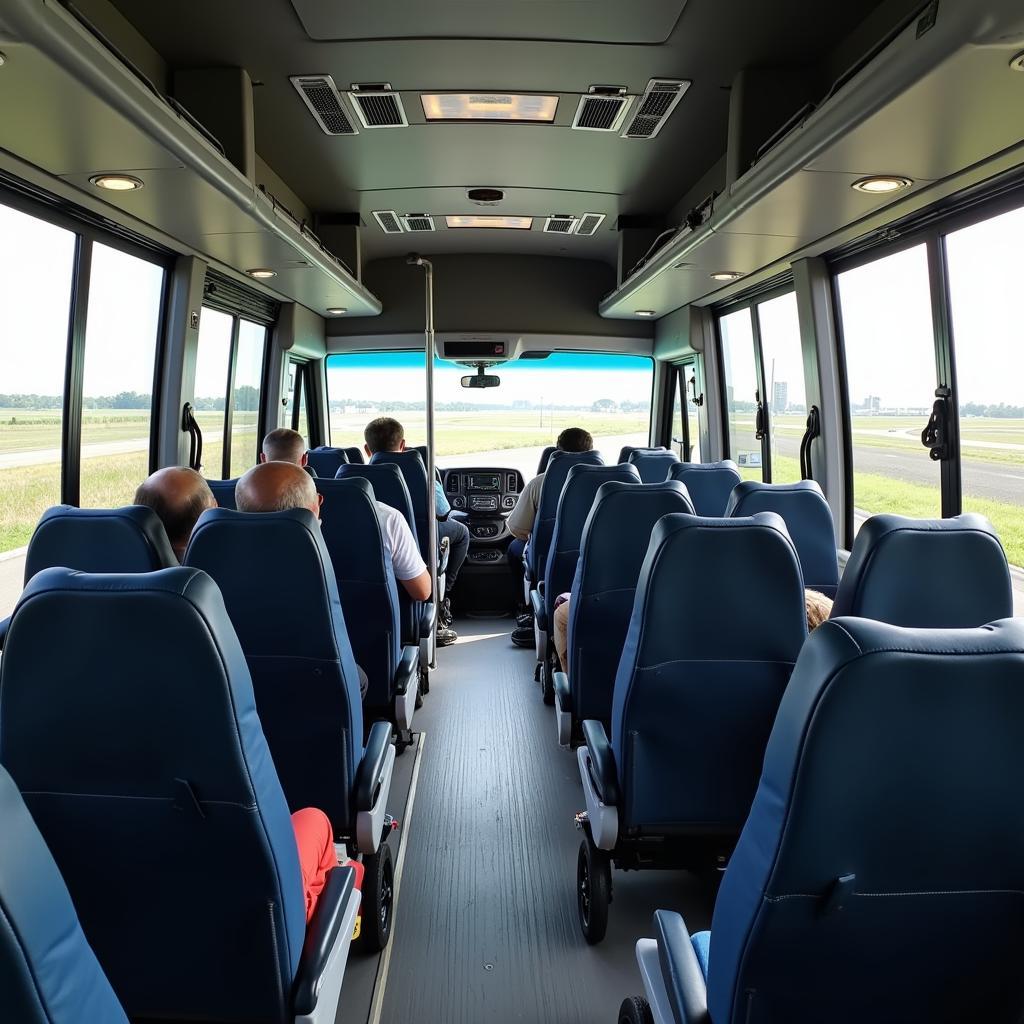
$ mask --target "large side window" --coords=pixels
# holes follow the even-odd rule
[[[927,246],[923,243],[837,274],[837,285],[845,359],[853,472],[854,530],[871,514],[889,512],[919,517],[935,517],[941,514],[940,467],[921,444],[921,432],[931,411],[937,377]]]
[[[1024,231],[1024,207],[951,233],[945,238],[960,417],[960,462],[963,510],[985,513],[999,531],[1010,562],[1024,567],[1024,326],[1024,253],[1019,242]]]
[[[806,421],[806,400],[800,332],[796,295],[792,291],[757,304],[756,314],[760,337],[765,386],[765,404],[769,418],[771,480],[775,483],[800,481],[799,448]]]
[[[203,434],[202,472],[208,479],[224,479],[229,477],[224,465],[224,438],[234,322],[231,315],[204,306],[201,313],[194,390],[194,404],[198,422]]]
[[[94,243],[92,250],[84,360],[81,443],[80,498],[81,506],[110,507],[131,503],[136,486],[148,474],[155,365],[161,317],[164,274],[161,266],[100,243]]]
[[[749,307],[722,316],[718,321],[719,327],[726,394],[725,409],[727,420],[729,457],[736,462],[743,477],[751,479],[762,479],[763,454],[761,432],[758,428],[758,411],[762,396],[755,351],[752,316]]]
[[[682,364],[681,381],[685,396],[686,410],[687,441],[689,446],[689,453],[683,460],[698,463],[703,462],[700,432],[699,403],[703,403],[703,393],[697,361]]]
[[[229,477],[238,477],[254,464],[261,439],[258,435],[260,405],[266,341],[266,328],[241,318],[238,326],[237,349],[231,407],[231,426],[230,463],[227,471]]]

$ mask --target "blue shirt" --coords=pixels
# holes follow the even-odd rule
[[[435,512],[436,516],[441,517],[447,516],[451,511],[451,507],[447,499],[440,481],[435,479]]]

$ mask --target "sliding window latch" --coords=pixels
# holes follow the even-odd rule
[[[950,441],[950,427],[952,420],[952,393],[950,387],[942,386],[936,389],[932,412],[921,436],[922,445],[929,450],[929,458],[934,461],[940,461],[952,457]]]

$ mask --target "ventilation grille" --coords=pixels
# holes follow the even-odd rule
[[[394,211],[372,211],[372,215],[376,220],[383,232],[387,234],[403,233],[403,227],[396,212]]]
[[[358,132],[345,110],[339,93],[331,75],[308,75],[306,76],[294,76],[289,79],[323,131],[330,135],[354,135]]]
[[[543,231],[548,233],[571,234],[578,223],[578,219],[569,215],[551,215],[545,221]]]
[[[573,129],[579,130],[613,132],[618,129],[628,109],[632,103],[633,97],[622,95],[600,95],[590,94],[581,97],[572,125]]]
[[[575,234],[583,236],[593,236],[605,218],[605,214],[589,213],[585,213],[580,219]]]
[[[408,124],[399,93],[392,92],[389,85],[384,86],[362,87],[354,86],[348,95],[364,127],[368,129],[404,127]]]
[[[435,229],[433,217],[426,214],[406,214],[402,219],[405,229],[411,232],[434,231]]]
[[[689,87],[690,82],[685,80],[664,80],[650,79],[636,112],[622,135],[626,138],[653,138],[658,134],[670,114]]]

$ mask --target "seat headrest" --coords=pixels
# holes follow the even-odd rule
[[[425,456],[418,448],[411,448],[401,451],[376,452],[370,457],[369,465],[392,464],[403,466],[414,465],[422,468],[425,477],[426,471],[426,461]]]
[[[617,460],[619,464],[625,463],[630,461],[630,456],[636,452],[648,452],[669,451],[663,446],[636,446],[626,445],[621,448]]]
[[[233,510],[236,509],[235,490],[239,478],[234,478],[225,480],[219,480],[207,479],[207,483],[215,498],[219,507]]]
[[[148,572],[178,564],[160,519],[152,509],[144,506],[130,506],[114,509],[85,509],[59,504],[44,512],[29,543],[25,564],[25,582],[41,570],[54,566],[62,566],[86,572]]]
[[[628,458],[629,463],[636,467],[644,484],[661,482],[669,478],[671,468],[679,461],[674,453],[666,450],[639,450],[631,453]]]
[[[318,492],[325,495],[346,494],[349,490],[361,493],[368,497],[371,501],[374,500],[374,491],[371,483],[365,476],[355,475],[345,475],[345,476],[328,479],[317,477],[315,484]],[[339,485],[343,485],[343,491]]]
[[[583,527],[599,492],[605,483],[616,482],[627,486],[641,484],[640,477],[635,467],[629,464],[603,465],[580,463],[571,467],[562,490],[557,515],[556,538],[559,542],[559,547],[565,546],[568,540],[575,540],[568,547],[578,547]]]
[[[324,477],[333,478],[339,466],[352,461],[349,457],[347,449],[325,446],[320,446],[307,451],[308,466],[314,470],[316,477]]]
[[[539,461],[537,471],[537,475],[543,474],[546,470],[553,453],[558,450],[556,446],[552,445],[547,445],[542,451]]]
[[[949,518],[925,520],[893,515],[876,515],[867,520],[859,530],[836,597],[832,615],[854,615],[902,626],[936,628],[963,628],[980,625],[1013,615],[1012,585],[1006,557],[995,530],[986,518],[972,512]]]
[[[705,516],[723,516],[733,489],[742,479],[737,466],[731,459],[713,463],[679,462],[671,468],[670,477],[687,485],[697,514]]]

